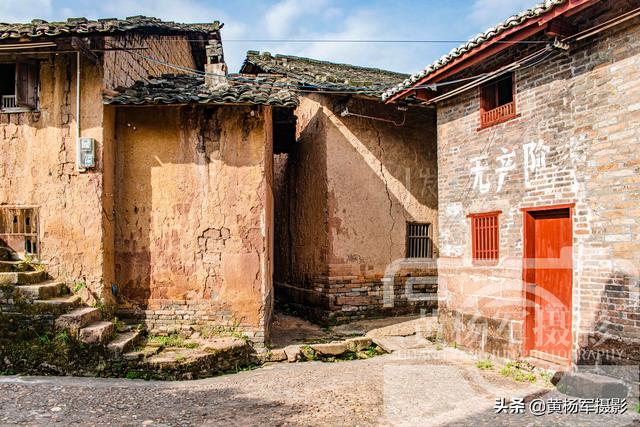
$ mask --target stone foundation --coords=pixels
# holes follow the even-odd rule
[[[371,317],[416,313],[425,310],[430,312],[437,309],[437,283],[435,283],[435,271],[418,274],[398,276],[388,281],[380,275],[368,276],[319,276],[307,286],[297,286],[281,283],[275,283],[275,291],[276,301],[280,304],[286,305],[302,316],[321,323],[341,323]],[[407,285],[414,291],[407,297]],[[385,298],[385,288],[389,293]]]

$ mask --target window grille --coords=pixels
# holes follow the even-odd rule
[[[499,259],[499,222],[498,217],[501,212],[488,212],[490,213],[473,214],[468,216],[471,218],[472,242],[472,257],[474,262],[479,263],[496,263]]]
[[[433,254],[433,248],[431,234],[431,224],[427,223],[407,223],[406,256],[408,258],[432,258]]]
[[[39,256],[38,208],[34,207],[6,207],[0,207],[0,239],[6,242],[6,244],[17,252],[26,254]]]

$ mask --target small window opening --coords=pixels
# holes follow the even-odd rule
[[[407,223],[406,254],[406,258],[433,258],[433,249],[431,233],[431,223]]]
[[[14,63],[6,63],[0,64],[0,109],[5,112],[11,112],[12,109],[36,109],[38,101],[39,69],[37,62],[20,62]]]
[[[473,262],[477,264],[488,264],[492,265],[497,263],[499,259],[499,224],[498,217],[501,211],[468,215],[471,219],[472,247],[472,254]]]
[[[480,91],[481,123],[481,128],[487,127],[507,120],[515,116],[516,112],[515,110],[514,93],[513,74],[509,73],[485,85],[481,86]]]

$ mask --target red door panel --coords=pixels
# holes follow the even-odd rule
[[[554,209],[541,211],[530,211],[525,213],[525,225],[526,237],[525,252],[529,261],[525,269],[525,281],[535,284],[530,288],[529,301],[534,303],[528,310],[530,328],[528,348],[549,355],[566,359],[571,359],[572,262],[572,231],[571,214],[569,209]]]

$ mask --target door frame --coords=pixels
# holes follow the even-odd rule
[[[533,223],[532,218],[529,214],[532,212],[553,210],[568,209],[571,226],[570,228],[572,245],[572,264],[574,260],[573,241],[573,219],[575,203],[562,204],[545,206],[538,206],[521,208],[523,221],[522,224],[523,233],[522,270],[522,307],[524,320],[523,327],[523,356],[529,356],[530,352],[534,347],[535,339],[531,322],[533,322],[535,317],[533,314],[534,307],[528,307],[529,293],[529,288],[528,283],[533,283],[533,280],[526,280],[535,275],[535,267],[528,265],[527,260],[531,250],[535,248],[528,237],[532,231],[530,228]],[[572,267],[571,282],[571,346],[570,351],[572,351],[574,346],[573,340],[574,324],[573,308],[574,290],[574,271]]]

